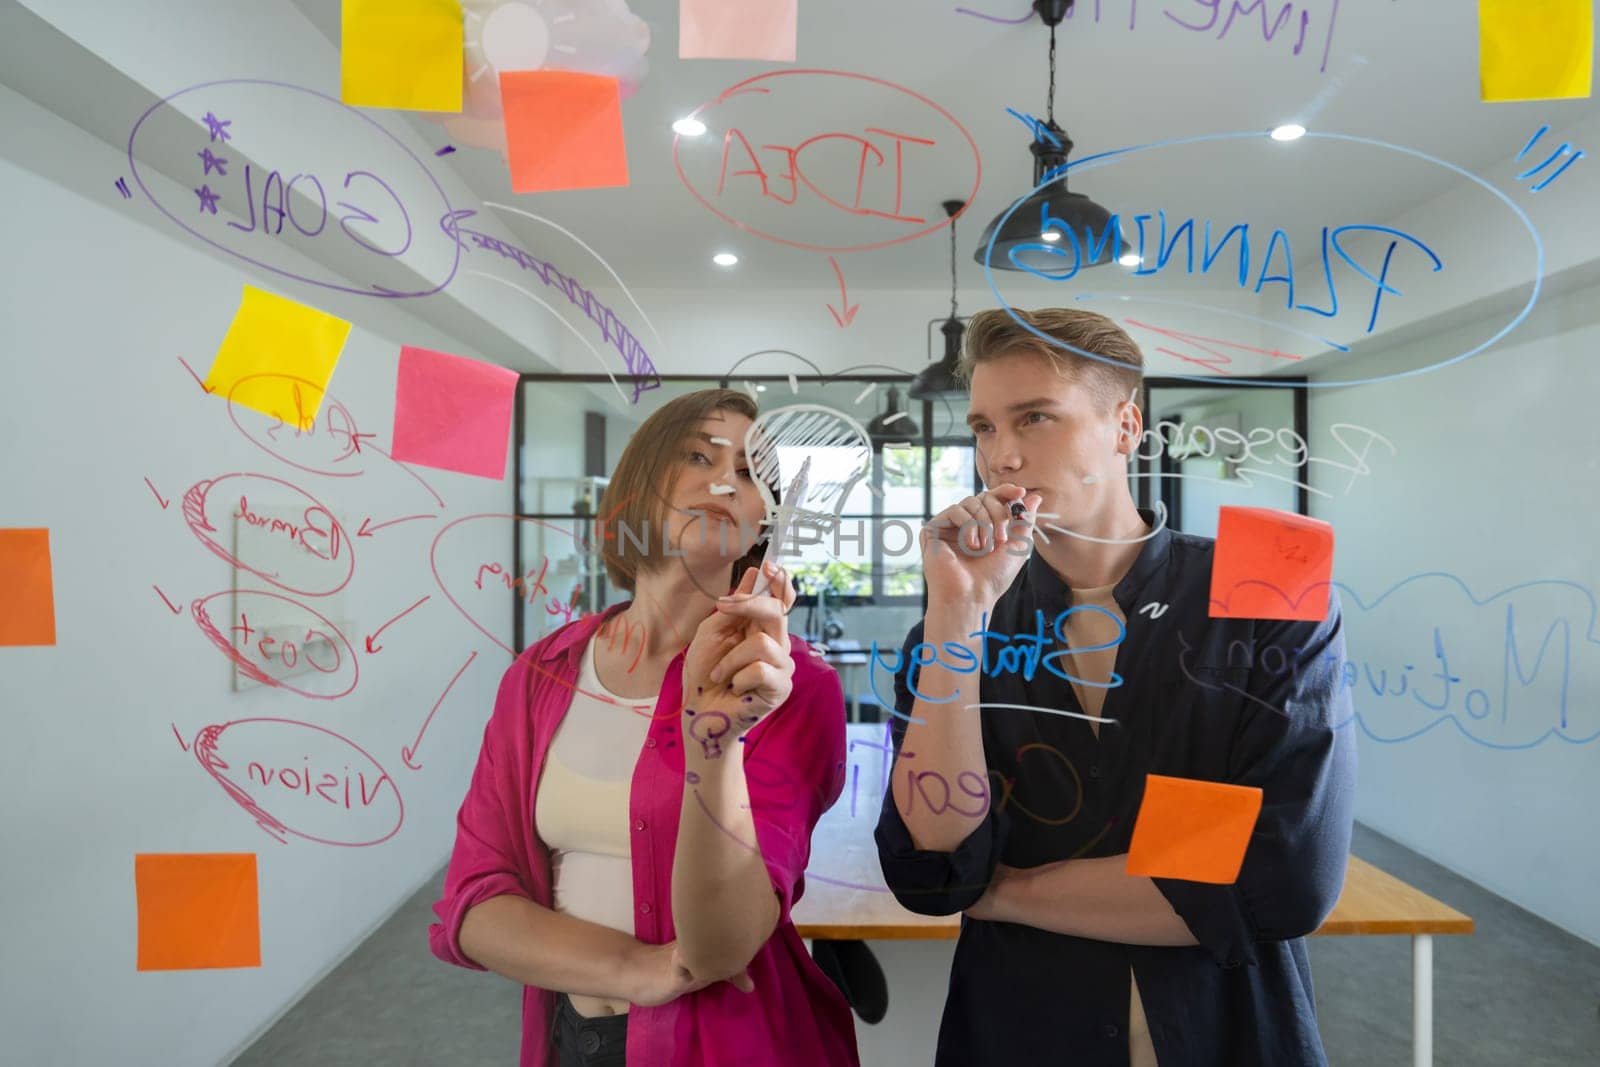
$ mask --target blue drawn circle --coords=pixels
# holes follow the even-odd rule
[[[1397,152],[1440,166],[1474,183],[1503,202],[1526,227],[1535,247],[1536,269],[1532,291],[1525,306],[1503,328],[1487,340],[1462,354],[1422,367],[1368,378],[1331,381],[1284,381],[1267,378],[1233,378],[1225,379],[1242,387],[1339,388],[1379,383],[1428,373],[1465,360],[1489,348],[1522,322],[1535,306],[1541,292],[1544,272],[1544,250],[1539,234],[1525,212],[1501,191],[1462,167],[1421,151],[1367,137],[1332,133],[1305,133],[1304,138],[1356,143]],[[1014,202],[995,225],[984,255],[984,275],[997,301],[1013,320],[1048,344],[1109,365],[1115,362],[1065,343],[1046,334],[1021,319],[1000,292],[993,275],[992,262],[995,240],[1013,213],[1031,196],[1061,176],[1057,173]],[[1266,131],[1242,131],[1177,138],[1113,150],[1071,161],[1061,170],[1068,174],[1089,164],[1139,152],[1202,142],[1267,137]],[[1179,380],[1214,383],[1220,379],[1213,375],[1169,374],[1162,376]],[[1278,328],[1289,328],[1265,318],[1256,320]]]
[[[1490,712],[1490,698],[1484,689],[1473,689],[1467,693],[1465,700],[1466,711],[1471,718],[1481,720],[1486,719]],[[1475,695],[1483,698],[1481,711],[1475,711],[1472,706],[1472,699]]]
[[[410,158],[424,174],[440,196],[445,208],[442,218],[448,218],[455,213],[441,185],[421,159],[389,131],[369,116],[328,95],[309,88],[267,79],[221,79],[188,87],[159,100],[144,112],[133,125],[128,142],[127,157],[136,183],[153,205],[173,223],[213,248],[284,277],[316,286],[360,295],[387,298],[404,298],[426,296],[440,291],[450,284],[458,270],[461,252],[460,239],[453,240],[454,258],[448,276],[431,289],[403,293],[376,287],[362,288],[313,279],[258,260],[206,236],[174,215],[143,183],[134,154],[134,146],[142,124],[158,110],[179,97],[202,89],[236,85],[261,85],[292,90],[322,99],[366,123],[379,132]],[[415,232],[428,232],[424,226]]]

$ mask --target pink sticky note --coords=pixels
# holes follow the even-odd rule
[[[796,60],[797,0],[680,0],[679,58],[748,59],[792,62]]]
[[[1210,592],[1210,617],[1321,621],[1328,611],[1335,536],[1330,523],[1273,509],[1225,506],[1220,509]]]
[[[509,369],[454,355],[402,345],[398,373],[393,434],[393,459],[498,480],[504,477],[518,373]]]

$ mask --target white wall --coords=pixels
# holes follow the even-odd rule
[[[1600,288],[1588,287],[1545,300],[1504,345],[1449,369],[1376,386],[1314,391],[1310,403],[1313,454],[1341,454],[1330,428],[1341,422],[1367,425],[1392,439],[1397,453],[1373,449],[1370,474],[1355,478],[1327,467],[1313,468],[1313,483],[1336,494],[1311,509],[1336,527],[1335,578],[1342,584],[1351,655],[1361,673],[1354,690],[1361,731],[1359,819],[1590,942],[1600,943],[1600,852],[1588,820],[1600,801],[1600,618],[1600,552],[1594,521],[1600,465],[1595,406],[1600,394]],[[1476,329],[1462,314],[1455,328],[1364,359],[1363,374],[1389,373],[1430,361]],[[1454,682],[1449,707],[1433,712],[1419,702],[1442,703],[1445,695],[1433,638],[1437,626]],[[1456,576],[1483,605],[1444,576],[1416,580],[1378,601],[1396,584],[1431,571]],[[1508,606],[1519,659],[1508,660]],[[1366,671],[1378,685],[1399,696],[1377,696]]]
[[[884,367],[913,374],[921,369],[932,359],[941,357],[944,343],[936,324],[949,314],[949,289],[850,291],[859,308],[849,328],[842,330],[827,308],[839,302],[838,289],[737,290],[708,286],[700,288],[640,288],[632,291],[662,339],[659,345],[646,325],[635,329],[661,373],[721,376],[737,365],[741,374],[884,373]],[[561,369],[574,373],[622,372],[615,351],[600,350],[604,366],[567,330],[555,337]],[[1074,297],[1070,288],[1019,275],[1020,280],[1007,279],[1004,295],[1022,309],[1051,306]],[[996,305],[994,293],[982,282],[982,269],[964,256],[960,261],[959,313],[964,316]],[[1172,330],[1215,331],[1216,318],[1184,308],[1164,308],[1160,322]],[[1260,298],[1223,292],[1207,298],[1209,306],[1255,315],[1263,310]],[[1146,368],[1150,374],[1202,373],[1195,365],[1153,353]],[[1247,320],[1230,327],[1230,338],[1242,344],[1263,344],[1262,326]],[[630,308],[626,295],[614,288],[596,286],[594,290],[604,303],[618,310]],[[1083,305],[1116,318],[1123,314],[1123,306],[1109,299]],[[1263,359],[1247,367],[1251,374],[1283,369]],[[1159,288],[1141,292],[1146,297],[1178,296],[1182,293]],[[644,393],[640,404],[648,404],[651,394]]]
[[[1182,412],[1183,433],[1175,439],[1198,446],[1203,454],[1182,461],[1178,469],[1182,479],[1182,516],[1171,516],[1171,524],[1186,533],[1209,537],[1216,535],[1220,507],[1229,506],[1271,508],[1293,512],[1297,507],[1296,483],[1303,480],[1304,468],[1292,465],[1302,457],[1296,447],[1284,448],[1276,433],[1281,430],[1294,431],[1292,394],[1285,389],[1242,389],[1188,406]],[[1235,438],[1224,435],[1220,442],[1213,431],[1222,426],[1242,435],[1251,446],[1247,457]],[[1156,454],[1158,445],[1153,437],[1140,448],[1143,455]],[[1229,465],[1225,457],[1242,457],[1241,463]],[[1163,449],[1171,431],[1161,437]],[[1256,429],[1268,432],[1250,437]]]
[[[178,363],[181,356],[203,376],[249,281],[357,321],[329,387],[379,447],[389,446],[398,348],[405,341],[451,350],[451,339],[399,308],[259,278],[127,208],[111,184],[127,158],[5,89],[0,91],[0,122],[13,133],[0,148],[0,225],[14,254],[0,298],[8,414],[0,423],[0,527],[49,527],[58,636],[55,647],[0,649],[0,710],[8,740],[0,749],[1,900],[12,920],[0,973],[0,1033],[14,1062],[212,1064],[231,1057],[435,871],[453,840],[454,818],[507,655],[465,621],[440,593],[429,566],[429,543],[446,521],[469,514],[509,510],[510,483],[422,470],[445,506],[396,466],[371,454],[363,476],[345,479],[300,473],[255,447],[232,426],[224,400],[203,394]],[[343,603],[362,672],[356,690],[340,701],[309,700],[273,687],[234,692],[229,661],[204,639],[186,608],[191,600],[234,586],[236,572],[204,548],[183,522],[181,498],[191,485],[230,472],[258,472],[285,479],[322,498],[351,524],[436,513],[351,542],[357,565]],[[279,717],[324,726],[365,747],[391,777],[405,808],[395,836],[374,847],[339,847],[267,834],[184,749],[204,726],[253,717]],[[158,972],[136,971],[135,853],[248,852],[258,856],[262,964],[259,968]],[[501,525],[462,526],[451,560],[503,557],[509,540]],[[488,631],[508,639],[510,609],[505,596],[469,604]],[[402,760],[452,676],[474,652],[477,657],[439,707],[409,770]],[[365,654],[363,637],[424,595],[432,598],[382,635],[378,654]],[[292,824],[289,798],[271,797],[265,806]],[[459,597],[470,576],[445,571]],[[70,191],[90,178],[96,197]],[[184,610],[172,614],[152,585]],[[170,503],[164,510],[144,478]]]

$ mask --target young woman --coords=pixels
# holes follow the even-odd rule
[[[630,441],[601,501],[603,558],[613,584],[634,594],[634,600],[567,625],[526,650],[505,674],[458,823],[458,835],[429,939],[433,953],[449,963],[502,974],[524,985],[521,1067],[688,1067],[857,1065],[853,1023],[846,1000],[811,960],[790,919],[817,820],[842,792],[845,758],[843,697],[837,675],[786,629],[795,592],[785,573],[774,567],[767,595],[753,595],[764,544],[758,541],[764,506],[743,447],[757,408],[743,392],[707,389],[672,400],[646,419]]]

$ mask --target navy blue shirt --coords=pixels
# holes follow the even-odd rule
[[[999,862],[1018,868],[1127,853],[1147,773],[1261,787],[1264,804],[1235,884],[1217,885],[1157,878],[1155,883],[1200,943],[1192,947],[1146,947],[1078,938],[1018,924],[963,918],[937,1048],[936,1067],[1008,1067],[1041,1064],[1123,1067],[1128,1063],[1129,972],[1136,975],[1153,1044],[1162,1067],[1291,1067],[1324,1064],[1304,938],[1323,922],[1342,890],[1353,817],[1355,743],[1349,694],[1337,684],[1344,640],[1336,591],[1321,622],[1209,618],[1212,540],[1160,529],[1112,592],[1127,621],[1114,666],[1121,683],[1106,692],[1098,740],[1085,720],[1028,710],[936,708],[935,713],[980,714],[992,796],[982,823],[951,853],[917,849],[888,790],[875,834],[886,883],[906,908],[926,915],[955,915],[979,901]],[[1047,633],[1046,654],[1063,648],[1055,622],[1072,604],[1070,589],[1036,552],[995,606],[978,671],[982,701],[1082,712],[1060,658],[1050,663],[998,635]],[[907,637],[895,683],[899,716],[911,716],[917,663],[932,661],[919,623]],[[981,812],[983,789],[974,774],[950,793],[954,803]],[[897,756],[905,733],[905,718],[894,718],[892,735]]]

